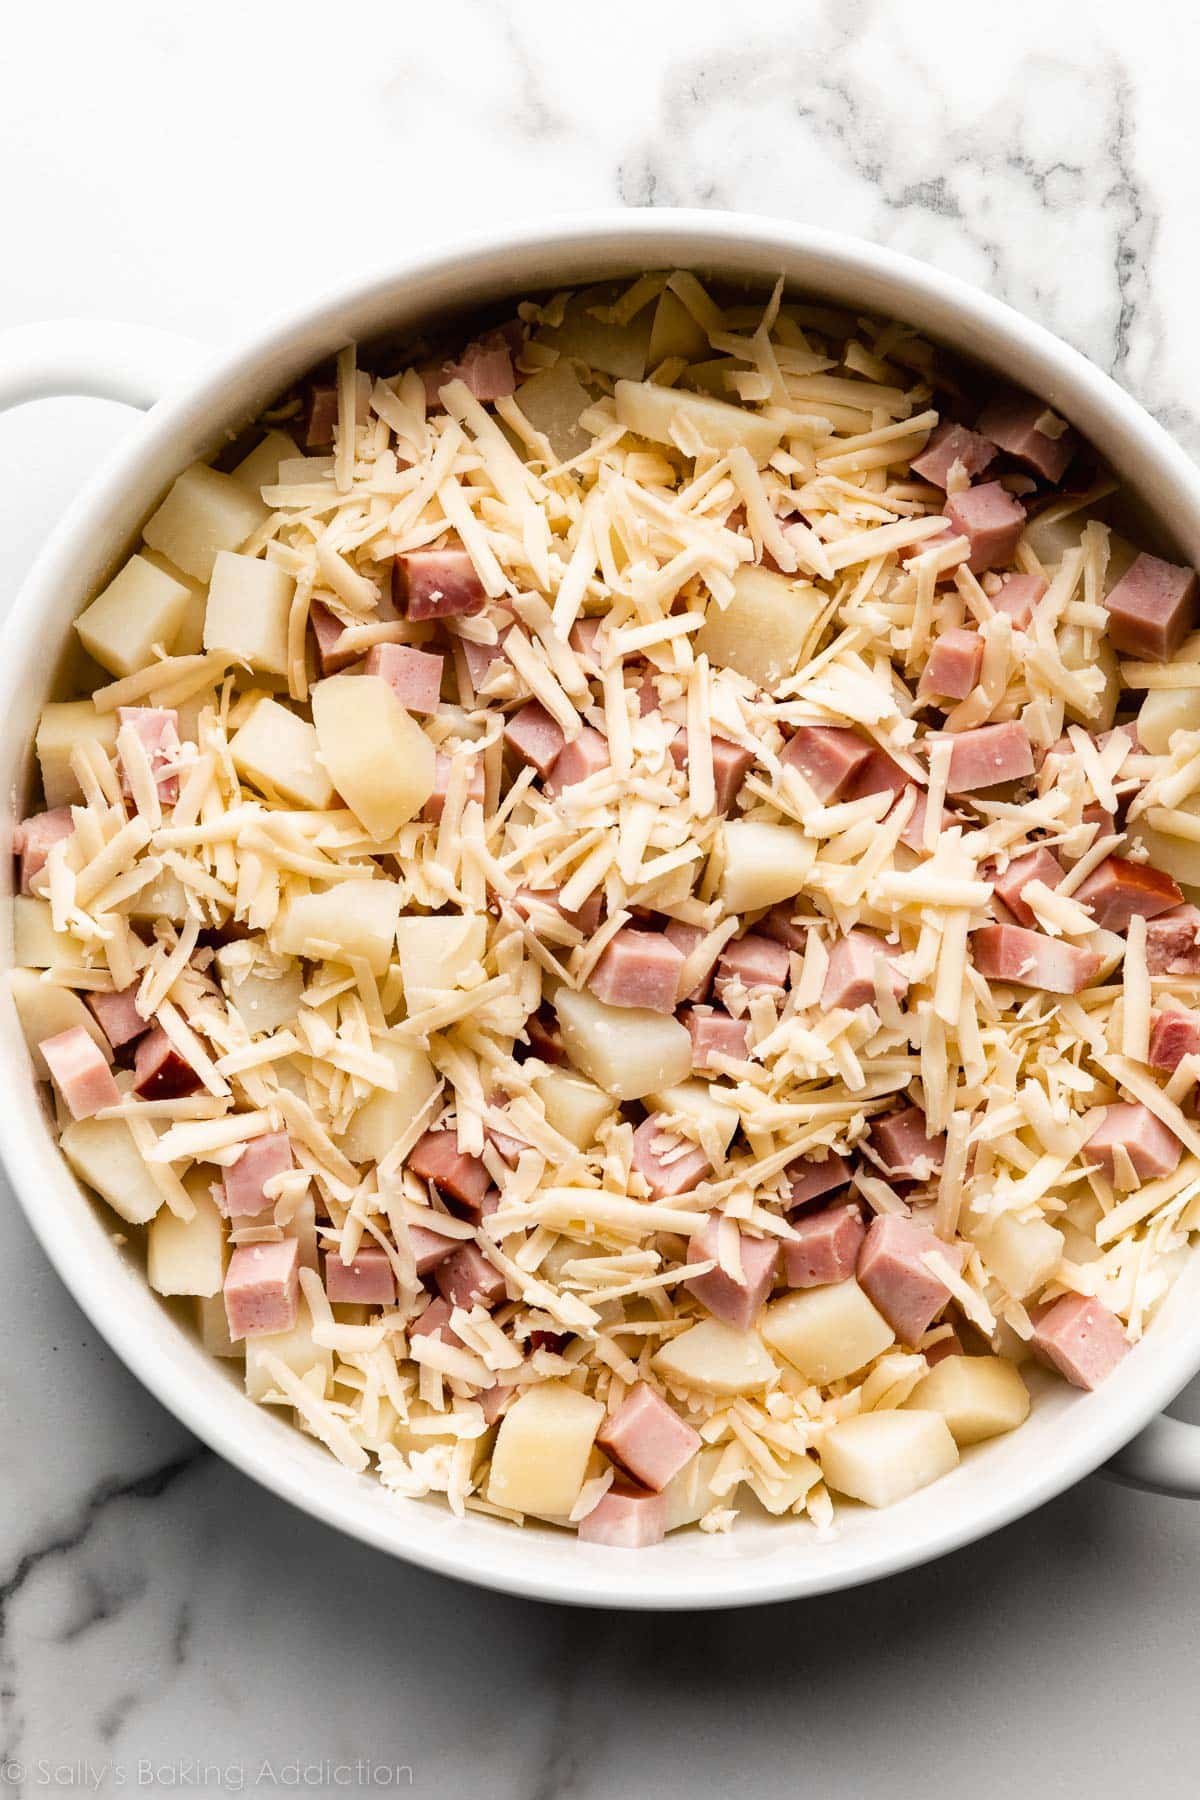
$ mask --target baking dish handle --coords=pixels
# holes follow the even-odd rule
[[[1104,1466],[1103,1473],[1127,1485],[1166,1495],[1185,1498],[1200,1498],[1200,1427],[1162,1414],[1135,1437]]]
[[[113,400],[144,410],[192,376],[212,352],[182,335],[146,326],[81,319],[64,319],[21,325],[0,333],[0,413],[34,400],[57,396],[83,396]]]

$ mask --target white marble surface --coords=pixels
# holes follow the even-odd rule
[[[460,226],[580,206],[698,204],[780,213],[876,237],[984,284],[1059,330],[1119,377],[1200,455],[1195,65],[1200,14],[1171,0],[1017,0],[1003,8],[840,0],[672,4],[612,0],[596,13],[536,0],[234,5],[228,0],[131,0],[106,8],[73,1],[9,12],[0,77],[0,326],[68,314],[143,320],[225,343],[263,313]],[[294,1513],[203,1453],[117,1364],[58,1285],[7,1194],[0,1198],[0,1785],[15,1791],[370,1791],[387,1776],[445,1800],[603,1800],[622,1794],[874,1795],[1195,1793],[1200,1507],[1130,1494],[1096,1479],[985,1544],[878,1587],[805,1605],[714,1617],[581,1616],[472,1591],[382,1560]],[[10,594],[78,480],[135,420],[113,406],[58,401],[0,421],[0,597]]]

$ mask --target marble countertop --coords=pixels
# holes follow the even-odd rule
[[[141,320],[224,344],[262,314],[459,227],[583,206],[691,204],[781,214],[878,238],[986,286],[1063,334],[1109,370],[1200,455],[1200,336],[1194,328],[1200,176],[1191,67],[1200,47],[1200,14],[1170,0],[1018,0],[1004,9],[864,0],[607,5],[594,29],[579,10],[541,0],[240,7],[229,0],[128,0],[116,10],[70,1],[8,19],[0,92],[0,327],[68,314]],[[1190,1796],[1200,1735],[1190,1688],[1200,1637],[1200,1506],[1140,1496],[1095,1479],[986,1542],[891,1582],[801,1605],[710,1616],[578,1615],[471,1590],[382,1559],[288,1509],[202,1450],[120,1367],[63,1291],[6,1192],[0,1207],[0,1790],[404,1792],[502,1800],[602,1800],[629,1793],[871,1796],[1141,1791]],[[80,479],[137,420],[100,402],[54,401],[0,421],[4,500],[0,595],[9,596]]]

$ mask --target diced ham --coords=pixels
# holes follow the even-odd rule
[[[1064,877],[1065,872],[1053,852],[1043,846],[1039,846],[1033,851],[1010,862],[1006,869],[992,878],[995,893],[1008,910],[1023,926],[1031,927],[1036,923],[1032,908],[1022,899],[1023,890],[1030,882],[1038,881],[1050,889],[1055,889]]]
[[[544,906],[586,935],[593,933],[600,922],[603,900],[601,892],[595,892],[587,898],[581,907],[574,911],[568,911],[560,905],[558,889],[544,889],[538,890],[522,888],[513,896],[511,904],[524,917],[533,919],[537,905]]]
[[[749,1330],[774,1285],[779,1246],[776,1238],[755,1238],[744,1233],[738,1233],[742,1279],[737,1280],[718,1264],[718,1248],[721,1231],[721,1215],[712,1213],[701,1231],[690,1239],[687,1259],[689,1263],[715,1261],[718,1265],[707,1273],[688,1278],[684,1285],[711,1315],[738,1330]]]
[[[1075,890],[1074,899],[1090,908],[1097,925],[1104,929],[1120,933],[1126,930],[1131,918],[1135,916],[1152,919],[1175,908],[1183,902],[1183,892],[1168,875],[1148,864],[1137,863],[1115,856],[1109,856]]]
[[[508,660],[502,645],[512,626],[507,626],[498,632],[498,641],[493,644],[480,644],[464,637],[458,639],[471,684],[477,695],[488,679],[496,664]]]
[[[1111,1180],[1115,1175],[1115,1151],[1123,1149],[1140,1181],[1173,1173],[1182,1155],[1182,1144],[1169,1128],[1144,1105],[1136,1102],[1118,1102],[1105,1107],[1102,1118],[1086,1143],[1085,1150],[1088,1161],[1097,1163]]]
[[[961,700],[966,698],[978,683],[983,657],[983,641],[978,631],[960,627],[952,627],[942,632],[934,644],[921,677],[919,688],[920,696],[935,695]]]
[[[1172,1073],[1186,1056],[1200,1054],[1200,1014],[1176,1004],[1153,1015],[1147,1061],[1151,1067]]]
[[[960,462],[970,482],[986,470],[996,456],[996,447],[989,439],[957,423],[944,420],[935,427],[922,451],[910,464],[912,471],[922,479],[945,490],[952,465]]]
[[[837,940],[831,950],[821,996],[821,1005],[824,1010],[839,1008],[853,1010],[866,1005],[873,1005],[876,997],[876,959],[882,955],[893,995],[899,1000],[907,992],[908,982],[897,970],[893,959],[898,953],[874,932],[854,927],[845,937]]]
[[[790,910],[792,903],[782,903],[757,921],[755,930],[783,944],[790,950],[803,952],[807,943],[807,927],[793,922]]]
[[[695,1071],[711,1070],[714,1054],[743,1061],[748,1045],[748,1022],[730,1017],[724,1010],[703,1006],[694,1006],[687,1009],[680,1015],[692,1038],[692,1066]]]
[[[156,1025],[138,1043],[134,1063],[134,1092],[141,1098],[149,1100],[175,1099],[193,1093],[200,1084],[199,1078],[192,1066],[179,1054],[161,1027]]]
[[[788,984],[790,965],[790,953],[785,945],[755,931],[727,944],[718,960],[715,985],[717,996],[721,998],[727,985],[738,982],[747,990],[772,989],[782,992]]]
[[[331,1250],[325,1257],[325,1288],[328,1299],[333,1303],[357,1303],[372,1306],[387,1306],[394,1302],[396,1295],[395,1277],[387,1253],[379,1246],[367,1246],[360,1249],[348,1265],[336,1250]]]
[[[463,1240],[445,1235],[439,1231],[422,1226],[408,1225],[408,1241],[413,1255],[417,1276],[424,1276],[458,1248]]]
[[[745,778],[754,761],[753,753],[728,739],[714,734],[711,740],[716,812],[722,815],[729,813]],[[670,752],[675,765],[684,771],[688,765],[688,739],[686,731],[679,731],[671,742]]]
[[[961,1272],[965,1257],[964,1245],[944,1243],[926,1226],[897,1214],[880,1214],[871,1222],[858,1257],[857,1276],[860,1285],[903,1343],[914,1346],[952,1295],[942,1280],[923,1260],[928,1253],[938,1252],[956,1273]]]
[[[644,1120],[634,1132],[632,1166],[645,1180],[652,1199],[658,1200],[693,1191],[711,1172],[709,1157],[698,1146],[663,1129],[658,1114]]]
[[[1119,1319],[1095,1298],[1072,1293],[1064,1295],[1034,1315],[1033,1349],[1074,1386],[1087,1390],[1095,1389],[1116,1367],[1130,1347]]]
[[[366,660],[365,673],[382,677],[391,687],[401,705],[411,712],[429,714],[436,712],[439,702],[444,663],[443,655],[423,651],[410,645],[385,643],[372,646]]]
[[[423,806],[420,817],[422,821],[435,823],[441,820],[445,805],[453,763],[451,755],[439,751],[435,753],[435,783],[433,792]],[[465,798],[470,802],[484,803],[486,788],[485,775],[482,759],[478,754],[460,753],[468,756],[470,770]]]
[[[426,400],[431,407],[438,404],[440,390],[452,380],[461,379],[477,400],[487,403],[515,393],[516,379],[510,346],[499,333],[487,333],[480,339],[469,344],[458,359],[444,362],[438,369],[425,372]]]
[[[1008,982],[1053,993],[1074,994],[1088,986],[1099,972],[1102,960],[1099,954],[1017,925],[999,924],[982,928],[972,934],[971,943],[975,968],[988,979]]]
[[[926,1180],[941,1169],[944,1157],[945,1138],[943,1133],[934,1138],[927,1135],[925,1113],[914,1104],[900,1111],[875,1120],[871,1132],[872,1146],[892,1178]]]
[[[337,389],[335,383],[311,383],[308,392],[304,428],[304,448],[309,451],[332,448],[339,413]],[[369,416],[371,381],[369,374],[363,370],[357,370],[355,378],[355,420],[357,425],[365,424]]]
[[[784,1276],[790,1288],[804,1288],[842,1282],[854,1274],[866,1232],[858,1206],[844,1202],[808,1213],[792,1221],[795,1239],[784,1242],[782,1248]]]
[[[620,929],[605,948],[588,979],[588,985],[597,998],[610,1005],[621,1007],[644,1007],[657,1012],[672,1014],[676,1007],[680,973],[685,959],[683,953],[664,933],[643,931],[627,926]]]
[[[34,815],[22,821],[15,827],[13,837],[13,851],[20,859],[20,884],[22,893],[31,893],[33,879],[44,869],[52,844],[73,836],[74,826],[70,807],[62,807]]]
[[[408,1326],[408,1335],[410,1340],[425,1336],[437,1336],[448,1346],[464,1348],[462,1339],[452,1328],[449,1322],[453,1308],[445,1299],[439,1296],[431,1301],[419,1318]]]
[[[150,1029],[151,1021],[140,1014],[135,1003],[140,983],[136,980],[124,989],[112,992],[90,991],[84,996],[90,1009],[114,1050],[138,1038]]]
[[[899,841],[916,854],[926,854],[925,825],[928,808],[928,799],[924,791],[917,789],[916,797],[907,821],[901,831]],[[957,821],[955,816],[946,809],[941,808],[941,828],[945,829]]]
[[[406,1167],[421,1179],[434,1184],[451,1210],[476,1222],[483,1216],[483,1204],[490,1182],[485,1165],[479,1158],[459,1152],[455,1130],[428,1130],[417,1142],[409,1153]]]
[[[561,1065],[567,1060],[556,1018],[549,1010],[532,1012],[526,1019],[524,1029],[532,1055],[551,1065]]]
[[[852,730],[839,727],[799,726],[789,739],[779,759],[784,765],[796,769],[820,802],[839,800],[871,756],[872,746]]]
[[[476,1302],[489,1309],[501,1303],[506,1297],[505,1277],[483,1254],[475,1243],[464,1243],[436,1267],[434,1277],[440,1294],[451,1306],[469,1310]]]
[[[841,799],[856,800],[870,794],[891,793],[898,797],[913,783],[912,777],[881,749],[874,748],[849,782]]]
[[[607,741],[601,733],[585,725],[576,738],[567,743],[544,782],[545,792],[555,795],[608,767],[610,761]]]
[[[225,1277],[223,1292],[230,1337],[236,1339],[274,1334],[292,1329],[296,1322],[299,1296],[299,1242],[295,1237],[239,1246],[233,1250]]]
[[[1200,975],[1200,909],[1189,903],[1162,914],[1148,923],[1146,937],[1147,968],[1151,975]]]
[[[571,628],[568,641],[576,654],[588,661],[598,670],[600,666],[600,648],[598,644],[598,638],[604,623],[602,618],[583,618],[576,621]]]
[[[561,726],[537,700],[531,700],[507,720],[504,731],[504,741],[521,762],[534,768],[543,779],[548,775],[565,744],[565,737]]]
[[[506,1410],[509,1401],[515,1392],[515,1388],[496,1382],[490,1387],[479,1392],[475,1397],[481,1407],[486,1425],[490,1426],[496,1423]]]
[[[966,1354],[956,1331],[951,1329],[948,1336],[942,1337],[934,1344],[924,1349],[923,1354],[928,1365],[931,1369],[948,1357]]]
[[[615,1483],[578,1525],[578,1541],[611,1548],[640,1549],[660,1542],[666,1535],[668,1512],[665,1496],[626,1484]]]
[[[119,1104],[121,1095],[103,1052],[86,1029],[79,1025],[41,1041],[38,1046],[55,1084],[73,1118],[77,1120],[93,1116],[103,1108]]]
[[[1108,638],[1115,649],[1128,656],[1159,661],[1168,661],[1180,647],[1193,625],[1196,611],[1197,577],[1194,570],[1141,552],[1103,601],[1109,613]]]
[[[294,1164],[288,1131],[277,1131],[263,1134],[246,1142],[237,1160],[225,1170],[219,1209],[228,1217],[234,1218],[257,1215],[272,1203],[264,1191],[267,1182],[292,1169]]]
[[[1032,621],[1034,609],[1047,592],[1047,583],[1039,576],[1015,572],[1005,577],[996,593],[990,596],[993,609],[1009,617],[1015,629],[1027,630]]]
[[[138,706],[118,708],[119,726],[131,725],[145,750],[161,801],[165,804],[174,804],[178,797],[179,785],[176,761],[180,747],[177,709]],[[122,791],[127,795],[132,793],[128,770],[121,756]]]
[[[1048,411],[1044,402],[1029,394],[1014,391],[991,400],[980,414],[976,427],[982,435],[1044,480],[1056,484],[1061,480],[1078,446],[1077,436],[1068,428],[1056,436],[1039,429],[1039,422]]]
[[[828,1151],[822,1159],[808,1157],[790,1165],[786,1171],[792,1182],[791,1190],[786,1203],[789,1212],[799,1209],[847,1184],[853,1172],[848,1161],[836,1152]]]
[[[951,795],[968,793],[1028,777],[1034,773],[1033,751],[1026,727],[1017,719],[961,731],[953,736],[947,789]]]
[[[948,498],[944,511],[954,531],[968,538],[971,551],[968,566],[976,575],[1011,562],[1026,521],[1026,509],[997,481],[964,490]]]
[[[629,1389],[617,1410],[605,1420],[596,1439],[596,1446],[640,1486],[655,1493],[661,1492],[701,1448],[702,1439],[647,1382],[639,1382]]]
[[[415,551],[396,555],[393,566],[393,594],[397,609],[411,620],[417,621],[478,614],[486,607],[487,595],[467,551],[457,548]]]
[[[346,645],[347,629],[339,618],[319,601],[312,601],[309,611],[309,622],[312,628],[321,674],[326,676],[339,672],[357,661],[362,652],[352,644]]]
[[[701,928],[672,919],[667,922],[664,932],[665,937],[680,950],[685,960],[689,957],[706,934]],[[679,1002],[701,1002],[707,999],[719,954],[714,950],[710,959],[706,959],[707,966],[702,970],[690,992],[678,995]]]

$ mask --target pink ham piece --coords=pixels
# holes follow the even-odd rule
[[[141,1099],[154,1100],[176,1099],[192,1093],[201,1085],[197,1073],[174,1047],[161,1027],[156,1025],[138,1043],[134,1063],[134,1091]]]
[[[793,922],[789,909],[790,902],[778,906],[756,922],[756,930],[783,944],[790,950],[804,952],[807,942],[807,927]]]
[[[596,1446],[641,1487],[659,1494],[702,1447],[702,1439],[647,1382],[638,1382],[630,1389],[616,1411],[606,1419],[596,1439]]]
[[[968,538],[970,545],[969,569],[976,575],[1011,562],[1026,521],[1026,509],[997,481],[964,490],[948,498],[944,512],[955,532]]]
[[[119,707],[119,726],[131,725],[145,750],[161,801],[165,804],[174,804],[178,797],[179,779],[175,766],[180,747],[178,731],[178,712],[173,708],[135,707]],[[128,770],[122,756],[122,790],[128,797],[132,792]]]
[[[1142,1104],[1134,1102],[1119,1102],[1106,1107],[1102,1118],[1085,1145],[1085,1153],[1089,1162],[1097,1163],[1110,1180],[1115,1179],[1116,1149],[1123,1149],[1140,1180],[1153,1179],[1173,1172],[1181,1158],[1183,1146],[1167,1126]]]
[[[952,466],[957,462],[961,464],[970,482],[985,471],[996,456],[996,446],[987,438],[957,423],[943,421],[935,427],[922,451],[910,464],[912,471],[922,479],[945,490]]]
[[[711,742],[715,797],[715,811],[723,816],[728,814],[754,761],[753,753],[725,738],[714,735]],[[677,767],[685,771],[688,765],[687,731],[677,733],[670,746],[671,756]]]
[[[1016,925],[1001,924],[982,928],[972,934],[971,944],[975,968],[986,978],[1056,993],[1073,994],[1088,986],[1099,972],[1102,959],[1098,954]]]
[[[569,912],[560,905],[557,889],[537,890],[522,888],[513,897],[511,903],[515,911],[531,921],[535,920],[538,906],[545,907],[586,935],[593,933],[600,922],[603,900],[602,893],[596,892],[590,895],[581,908]]]
[[[504,742],[522,763],[532,767],[543,780],[550,772],[565,746],[565,737],[561,726],[537,700],[531,700],[508,720],[504,730]]]
[[[880,749],[874,748],[849,782],[841,799],[856,800],[870,794],[891,793],[898,797],[913,785],[913,778]]]
[[[1000,449],[1046,481],[1056,485],[1061,480],[1078,446],[1076,435],[1068,428],[1056,436],[1039,429],[1039,422],[1049,411],[1044,402],[1029,394],[1015,392],[995,398],[982,411],[977,422],[978,431]]]
[[[358,660],[361,653],[357,647],[346,645],[347,629],[339,618],[319,601],[312,601],[309,611],[309,622],[312,628],[321,673],[326,676],[342,671]]]
[[[464,1347],[462,1340],[449,1324],[453,1308],[443,1297],[437,1297],[432,1300],[418,1319],[407,1327],[410,1340],[425,1336],[436,1336],[448,1345],[460,1348]]]
[[[483,1215],[483,1203],[488,1190],[489,1178],[485,1165],[480,1159],[459,1151],[456,1132],[452,1130],[429,1130],[420,1138],[409,1153],[406,1166],[416,1176],[436,1186],[450,1210],[477,1223]]]
[[[1193,570],[1141,552],[1103,601],[1109,613],[1108,637],[1114,648],[1128,656],[1166,662],[1178,651],[1193,624],[1196,609],[1197,577]]]
[[[457,643],[465,662],[471,685],[477,694],[489,678],[497,663],[508,662],[502,645],[512,626],[506,626],[498,632],[498,641],[493,644],[480,644],[464,637],[458,637]]]
[[[923,1353],[927,1364],[931,1369],[948,1357],[965,1354],[962,1343],[955,1331],[951,1329],[948,1335],[938,1339],[936,1343],[924,1349]]]
[[[410,712],[432,714],[438,709],[444,664],[444,657],[404,644],[386,643],[373,646],[366,659],[365,674],[381,676],[392,689],[402,706]]]
[[[371,1306],[388,1306],[394,1302],[396,1295],[395,1277],[387,1254],[380,1246],[362,1247],[348,1265],[336,1250],[331,1250],[325,1257],[325,1289],[331,1303],[356,1303]]]
[[[140,984],[136,981],[123,990],[112,992],[91,992],[85,995],[88,1006],[114,1050],[138,1038],[150,1029],[151,1022],[139,1013],[136,1006],[136,997]]]
[[[103,1108],[119,1104],[121,1095],[104,1054],[93,1038],[83,1026],[75,1026],[40,1042],[39,1047],[55,1084],[73,1118],[77,1120],[92,1117]]]
[[[782,1244],[783,1268],[786,1281],[790,1288],[805,1288],[841,1282],[853,1276],[866,1232],[858,1206],[847,1203],[819,1209],[791,1222],[796,1238]]]
[[[1040,846],[1031,852],[1010,862],[1004,872],[992,877],[995,894],[1013,916],[1022,926],[1031,927],[1036,923],[1032,908],[1022,899],[1023,890],[1030,882],[1039,881],[1053,891],[1063,879],[1065,872],[1050,849]]]
[[[460,548],[417,551],[396,555],[393,566],[393,597],[398,610],[410,620],[419,621],[477,614],[486,607],[487,595],[467,551]]]
[[[666,1535],[668,1512],[665,1496],[624,1484],[615,1483],[578,1525],[579,1542],[620,1549],[641,1549],[660,1542]]]
[[[1034,608],[1047,592],[1047,583],[1039,576],[1019,573],[1006,576],[997,592],[989,597],[994,610],[1009,617],[1015,629],[1027,630],[1032,622]]]
[[[883,956],[893,995],[899,1000],[907,991],[908,981],[896,970],[893,959],[899,953],[876,934],[866,930],[855,928],[832,946],[822,991],[821,1004],[823,1011],[838,1008],[851,1010],[874,1004],[876,996],[875,974],[877,957]]]
[[[1148,923],[1146,938],[1147,967],[1150,975],[1200,975],[1200,909],[1190,904],[1185,904],[1160,915]]]
[[[938,1252],[956,1273],[961,1272],[966,1252],[962,1244],[949,1244],[938,1238],[931,1229],[906,1216],[890,1214],[876,1216],[867,1232],[857,1262],[857,1281],[903,1343],[914,1347],[952,1295],[942,1279],[922,1260],[928,1253]]]
[[[608,766],[610,761],[607,742],[603,735],[589,726],[584,726],[576,738],[567,743],[544,782],[545,792],[556,796],[565,789],[589,778]]]
[[[481,1407],[486,1425],[490,1426],[496,1423],[506,1410],[508,1403],[516,1389],[497,1382],[492,1386],[479,1392],[475,1397]]]
[[[956,733],[953,737],[947,791],[953,795],[968,793],[1028,777],[1035,772],[1032,746],[1025,726],[1017,719]]]
[[[468,345],[459,360],[444,362],[438,370],[425,372],[426,401],[431,407],[438,404],[440,390],[452,380],[461,379],[476,399],[485,404],[515,393],[516,378],[509,344],[500,333],[489,333]]]
[[[709,1216],[701,1232],[690,1239],[687,1259],[689,1263],[714,1261],[718,1265],[707,1273],[688,1278],[683,1284],[710,1314],[737,1330],[749,1330],[774,1285],[779,1246],[776,1238],[755,1238],[743,1233],[738,1234],[742,1279],[737,1280],[720,1266],[718,1259],[721,1217],[714,1213]]]
[[[771,989],[782,992],[788,984],[790,965],[790,953],[785,945],[755,931],[727,944],[718,959],[715,986],[718,998],[723,997],[725,987],[737,982],[748,991]]]
[[[788,1211],[792,1212],[846,1185],[851,1178],[852,1170],[848,1160],[831,1150],[821,1159],[805,1158],[789,1166],[786,1173],[791,1179],[792,1185],[786,1204]]]
[[[433,792],[425,803],[420,816],[422,821],[436,823],[442,818],[453,764],[453,758],[448,754],[435,752],[435,784]],[[482,758],[475,754],[461,752],[467,757],[470,767],[466,792],[467,801],[482,805],[485,799],[486,785]]]
[[[463,1240],[445,1235],[436,1230],[420,1226],[408,1225],[408,1242],[413,1255],[417,1276],[424,1276],[458,1248]]]
[[[1096,1299],[1073,1293],[1064,1295],[1034,1315],[1033,1349],[1072,1385],[1087,1390],[1095,1389],[1112,1371],[1125,1355],[1130,1347],[1119,1319]]]
[[[557,1022],[553,1015],[535,1011],[527,1017],[524,1028],[531,1054],[547,1064],[555,1066],[564,1064],[567,1060]]]
[[[1147,1061],[1151,1067],[1172,1073],[1186,1056],[1200,1054],[1200,1014],[1179,1005],[1153,1015]]]
[[[642,931],[626,925],[609,942],[589,976],[588,985],[596,997],[607,1004],[619,1007],[642,1007],[668,1015],[676,1009],[680,973],[686,958],[664,933]]]
[[[1182,891],[1169,876],[1148,864],[1135,863],[1116,856],[1109,856],[1076,888],[1073,898],[1089,907],[1098,926],[1119,933],[1125,931],[1134,915],[1152,919],[1180,905],[1183,900]]]
[[[983,640],[978,632],[960,627],[954,627],[943,631],[934,644],[921,677],[918,692],[921,697],[932,695],[962,700],[970,694],[978,682],[983,656]]]
[[[436,1267],[435,1280],[440,1294],[451,1306],[469,1310],[476,1302],[489,1309],[501,1303],[506,1297],[505,1277],[482,1253],[474,1243],[464,1243]]]
[[[796,770],[819,801],[824,803],[840,799],[871,756],[872,746],[853,731],[842,727],[799,726],[789,739],[780,757],[782,764]]]
[[[13,836],[13,853],[20,858],[20,884],[22,893],[31,893],[34,878],[44,869],[52,844],[73,836],[74,826],[70,807],[63,807],[31,816],[16,825]]]
[[[925,842],[925,825],[928,809],[928,799],[923,791],[917,789],[916,798],[907,821],[900,834],[900,842],[917,855],[927,854]],[[944,807],[941,811],[941,828],[945,829],[960,821]]]
[[[264,1191],[267,1182],[293,1168],[294,1164],[289,1134],[285,1130],[263,1134],[247,1141],[237,1161],[226,1169],[221,1192],[220,1209],[226,1217],[235,1218],[258,1215],[272,1203]]]
[[[914,1105],[875,1121],[871,1133],[872,1146],[891,1178],[927,1180],[942,1168],[945,1140],[943,1133],[932,1139],[927,1133],[924,1111]]]
[[[233,1250],[225,1277],[223,1292],[230,1337],[236,1339],[276,1334],[293,1328],[297,1319],[299,1291],[299,1242],[294,1237],[277,1241],[238,1246]]]
[[[709,1159],[702,1149],[672,1132],[663,1131],[659,1115],[644,1120],[634,1132],[632,1166],[646,1182],[652,1200],[660,1200],[693,1191],[712,1169]]]
[[[572,625],[568,640],[572,649],[581,657],[592,664],[598,672],[600,668],[600,648],[598,640],[604,621],[598,618],[584,618],[578,620]],[[643,717],[647,709],[642,708],[641,712]]]
[[[714,1056],[722,1056],[740,1060],[745,1060],[748,1044],[748,1025],[746,1021],[733,1019],[721,1009],[700,1006],[689,1008],[680,1016],[692,1039],[692,1066],[695,1071],[712,1070]]]
[[[310,384],[304,427],[304,448],[309,451],[332,448],[339,411],[336,385],[330,382]],[[366,424],[369,414],[371,380],[366,371],[358,370],[356,374],[355,389],[355,418],[358,425]]]
[[[689,958],[706,934],[701,928],[672,919],[665,925],[664,936],[679,949],[685,960]],[[678,995],[679,1001],[701,1002],[707,999],[719,953],[714,950],[710,959],[706,958],[706,966],[700,973],[690,992]]]

